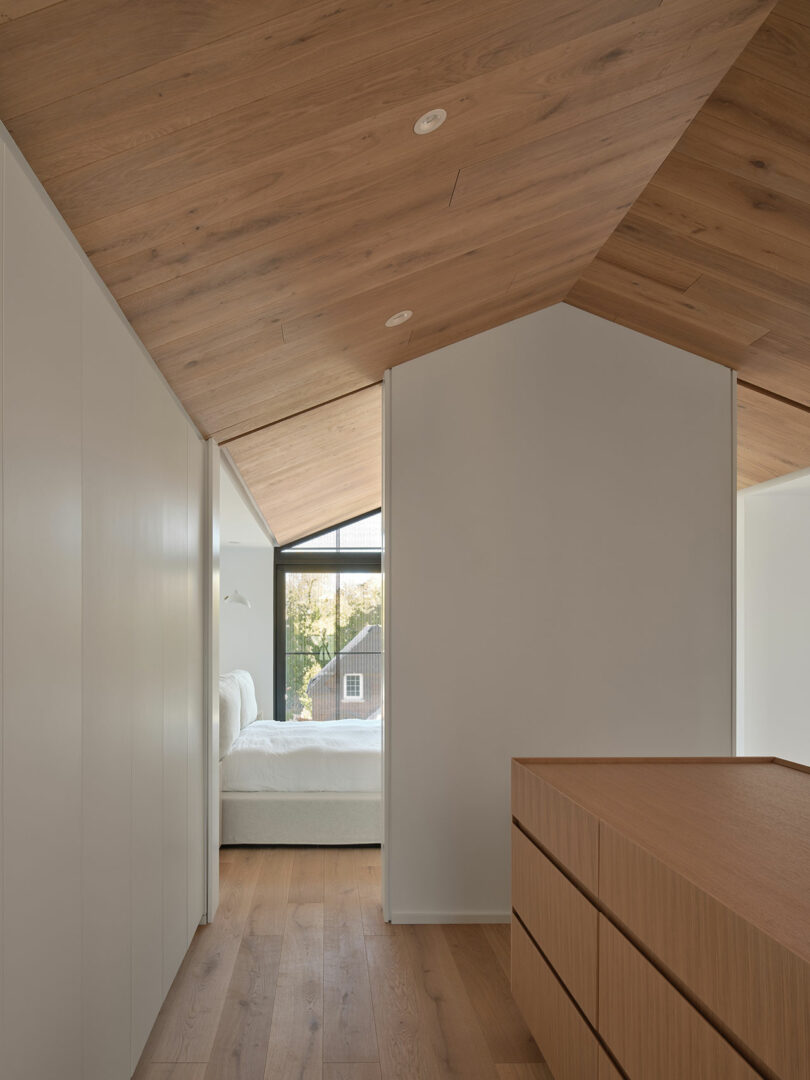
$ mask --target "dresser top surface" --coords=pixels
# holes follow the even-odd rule
[[[810,771],[769,759],[520,759],[515,760],[592,814],[602,820],[780,942],[810,961]]]

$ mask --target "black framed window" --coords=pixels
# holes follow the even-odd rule
[[[303,539],[276,552],[275,684],[276,688],[276,720],[307,720],[368,719],[379,715],[382,699],[382,634],[381,513],[376,511]]]

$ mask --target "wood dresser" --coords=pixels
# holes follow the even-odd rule
[[[556,1080],[753,1080],[757,1077],[802,1080],[810,1079],[810,770],[775,758],[670,759],[512,759],[512,988],[516,1000]]]

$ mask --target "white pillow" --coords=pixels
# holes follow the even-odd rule
[[[239,683],[234,673],[219,676],[219,722],[220,744],[219,755],[221,760],[230,750],[241,729],[240,721],[241,709],[241,693]]]
[[[258,717],[258,712],[254,681],[248,671],[243,669],[235,669],[231,673],[236,679],[239,685],[241,697],[241,725],[242,729],[256,721]]]

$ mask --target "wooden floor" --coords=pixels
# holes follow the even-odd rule
[[[134,1080],[462,1080],[552,1080],[509,994],[509,931],[507,926],[391,926],[383,922],[380,901],[380,850],[375,848],[226,848],[221,855],[221,903],[215,922],[198,930],[147,1043]]]

